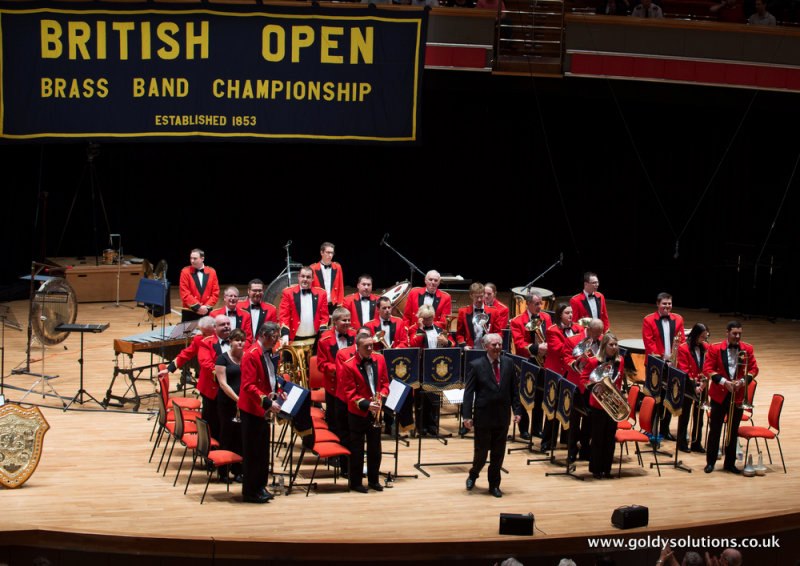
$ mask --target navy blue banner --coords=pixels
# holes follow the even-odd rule
[[[682,414],[684,394],[686,390],[686,385],[688,374],[674,367],[667,366],[667,374],[666,381],[667,385],[666,392],[666,396],[664,402],[665,407],[671,412],[673,416],[679,416]]]
[[[643,384],[643,392],[647,395],[653,397],[657,404],[662,399],[663,393],[663,376],[665,364],[662,359],[652,355],[648,355],[646,362],[646,375]]]
[[[520,401],[525,410],[529,411],[534,408],[536,389],[543,387],[543,380],[540,380],[541,368],[537,365],[528,360],[523,360],[520,378]]]
[[[559,383],[559,396],[556,417],[564,430],[568,430],[570,426],[570,420],[574,405],[577,388],[574,384],[567,380],[562,378]]]
[[[394,349],[384,349],[381,353],[384,357],[386,362],[389,378],[400,381],[414,388],[419,387],[419,348],[398,348]]]
[[[0,137],[8,139],[113,138],[176,138],[195,137],[278,140],[412,142],[418,139],[417,122],[427,20],[427,11],[397,11],[372,8],[321,8],[308,3],[296,7],[266,6],[157,10],[68,8],[0,9],[0,70]]]
[[[552,420],[555,416],[558,404],[559,381],[564,378],[555,372],[549,369],[544,369],[544,396],[542,406],[545,415],[548,420]]]
[[[422,372],[423,388],[448,388],[458,385],[461,380],[461,349],[457,348],[437,348],[433,349],[425,349],[423,353]]]

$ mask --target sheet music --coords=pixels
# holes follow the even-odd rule
[[[290,415],[293,411],[295,406],[299,401],[303,392],[303,389],[299,387],[292,387],[290,391],[287,394],[287,398],[282,402],[278,401],[281,405],[281,412],[284,412]]]
[[[404,392],[409,386],[396,379],[393,379],[390,384],[389,390],[389,394],[384,404],[384,406],[395,412],[397,405],[400,401]]]
[[[443,391],[445,398],[452,404],[462,404],[464,396],[464,389],[448,389]]]

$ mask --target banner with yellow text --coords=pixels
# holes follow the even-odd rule
[[[417,141],[427,12],[382,10],[375,8],[323,8],[309,4],[290,6],[226,7],[222,9],[99,9],[34,7],[27,3],[24,9],[2,5],[0,19],[0,138],[18,140],[24,139],[221,138],[266,140],[400,142]]]

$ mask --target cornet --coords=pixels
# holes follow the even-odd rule
[[[385,349],[391,348],[391,345],[387,342],[386,337],[386,331],[380,330],[375,332],[375,334],[373,337],[373,343],[376,345],[381,345]]]
[[[379,408],[374,414],[374,419],[372,425],[373,428],[382,428],[382,423],[383,403],[380,395],[376,393],[372,398],[371,402],[377,404]]]

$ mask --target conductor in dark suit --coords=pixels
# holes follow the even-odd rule
[[[503,497],[499,487],[511,412],[513,407],[515,423],[520,421],[519,383],[511,361],[501,357],[502,349],[502,339],[499,334],[489,333],[481,339],[487,355],[471,362],[467,368],[467,377],[462,412],[465,427],[474,430],[474,458],[466,484],[467,490],[472,490],[481,470],[485,464],[488,452],[491,452],[488,474],[489,484],[489,492],[496,497]]]

